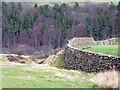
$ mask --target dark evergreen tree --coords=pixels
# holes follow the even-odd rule
[[[38,7],[37,3],[33,6],[36,8]]]
[[[77,9],[79,6],[78,2],[76,2],[74,6],[74,9]]]
[[[110,5],[106,3],[100,4],[86,4],[82,6],[79,6],[79,3],[75,3],[75,5],[73,6],[68,6],[70,5],[65,3],[59,4],[61,5],[56,4],[53,6],[46,5],[38,6],[36,3],[34,6],[30,5],[24,3],[24,5],[21,3],[12,3],[14,2],[7,3],[3,2],[2,9],[2,34],[3,48],[8,48],[12,53],[12,50],[20,44],[23,44],[28,45],[34,47],[36,51],[40,51],[43,47],[46,50],[47,47],[54,49],[59,47],[63,47],[66,43],[68,39],[75,37],[93,36],[95,40],[99,39],[100,40],[105,39],[109,37],[116,37],[120,29],[120,19],[119,21],[120,15],[120,1],[116,7],[116,4],[112,3]]]
[[[117,6],[118,12],[118,36],[120,36],[120,0]]]

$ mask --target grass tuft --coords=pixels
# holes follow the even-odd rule
[[[64,62],[65,54],[65,50],[62,50],[58,52],[54,58],[52,63],[51,64],[51,65],[59,68],[63,68],[64,66]]]
[[[118,86],[119,82],[118,84],[119,77],[118,79],[119,76],[117,75],[120,75],[120,74],[117,74],[120,72],[116,71],[112,70],[114,71],[111,71],[101,72],[97,74],[92,78],[88,80],[94,84],[94,86],[95,86],[107,88],[120,88],[119,84]]]

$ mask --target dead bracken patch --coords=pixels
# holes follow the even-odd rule
[[[32,57],[27,57],[16,55],[6,55],[6,58],[9,60],[7,61],[20,63],[22,64],[31,63],[32,60],[33,62],[37,60],[36,59]]]
[[[17,63],[26,64],[26,61],[20,61]]]
[[[33,57],[28,57],[33,61],[37,60]]]
[[[39,61],[38,64],[45,64],[45,60],[41,60],[43,61]]]
[[[21,59],[25,59],[25,58],[20,56],[16,56],[16,58]]]
[[[12,62],[18,62],[20,60],[15,57],[10,55],[9,55],[7,56],[6,56],[9,61]]]

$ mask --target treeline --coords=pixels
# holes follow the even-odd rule
[[[91,36],[96,40],[100,40],[119,36],[117,35],[119,28],[119,14],[118,16],[120,4],[116,5],[114,3],[108,4],[109,3],[96,4],[88,3],[84,5],[80,6],[77,2],[74,6],[69,6],[68,4],[64,3],[60,5],[56,4],[53,6],[46,5],[42,6],[38,6],[36,3],[34,6],[27,5],[26,3],[13,3],[15,2],[7,3],[3,2],[2,5],[2,47],[10,49],[10,51],[13,51],[13,48],[17,48],[20,45],[26,45],[31,47],[35,49],[33,50],[39,51],[41,50],[46,51],[42,48],[49,48],[54,49],[62,47],[66,44],[68,40],[74,37],[86,37]]]

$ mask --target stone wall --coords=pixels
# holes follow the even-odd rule
[[[88,51],[80,50],[78,47],[79,45],[76,44],[77,45],[77,49],[76,47],[72,47],[76,45],[74,43],[73,46],[71,42],[70,41],[68,45],[67,44],[65,59],[65,67],[69,69],[81,70],[87,72],[96,72],[115,69],[118,70],[120,70],[120,57],[116,56],[107,55],[98,53],[96,53]],[[96,43],[91,44],[93,43],[87,45],[93,45]],[[91,39],[90,39],[91,41],[93,40]],[[72,42],[74,42],[73,40]]]
[[[92,37],[85,37],[81,38],[74,38],[70,40],[69,41],[69,45],[72,45],[70,46],[78,48],[82,47],[86,47],[94,45],[113,45],[118,44],[118,38],[113,38],[99,41],[95,41]]]
[[[81,47],[87,47],[92,45],[96,45],[96,43],[93,38],[88,37],[85,37],[81,38],[74,38],[69,41],[69,45],[73,46],[74,47],[80,48]]]
[[[112,39],[108,39],[100,41],[96,41],[96,44],[99,45],[113,45],[118,44],[118,38],[110,38]]]

